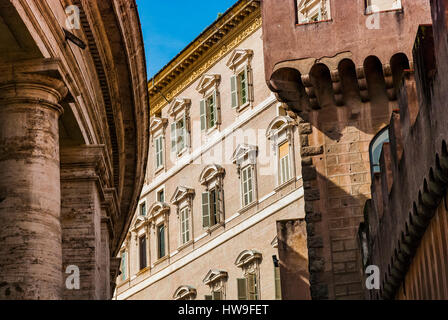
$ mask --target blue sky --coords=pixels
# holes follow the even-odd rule
[[[223,13],[237,1],[234,0],[137,0],[138,8],[142,25],[147,59],[148,73],[149,79],[153,76],[204,30],[208,26],[217,19],[218,13]]]

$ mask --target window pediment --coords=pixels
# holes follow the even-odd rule
[[[209,271],[203,280],[203,282],[205,285],[209,285],[214,283],[219,280],[224,279],[225,279],[228,277],[228,273],[227,272],[222,270],[213,269]]]
[[[189,197],[193,197],[195,194],[195,193],[194,189],[183,186],[179,186],[176,190],[171,199],[171,203],[176,204],[180,203],[181,202]]]
[[[225,174],[225,169],[219,165],[213,164],[214,165],[209,165],[204,168],[200,176],[199,182],[203,185],[205,185],[216,178]]]
[[[248,61],[250,61],[253,56],[253,50],[247,49],[235,49],[232,53],[229,59],[226,64],[228,68],[229,68],[235,71],[238,66],[243,62]]]
[[[149,216],[151,219],[155,218],[161,214],[169,212],[170,208],[168,204],[160,202],[156,202],[150,207],[149,212]]]
[[[180,286],[176,291],[173,296],[173,299],[178,300],[182,300],[188,298],[193,299],[195,298],[197,294],[197,290],[194,288],[190,286]]]
[[[191,104],[191,100],[186,98],[175,98],[171,103],[168,112],[170,116],[174,116],[183,110],[187,110],[190,108]]]
[[[243,267],[255,261],[263,259],[262,258],[262,254],[259,252],[255,250],[245,250],[239,254],[234,264],[238,267]]]
[[[133,227],[133,231],[136,231],[147,225],[147,224],[149,221],[148,217],[139,215],[134,222]]]
[[[153,135],[158,131],[165,128],[168,122],[169,121],[165,118],[152,117],[150,124],[150,131],[151,135]]]
[[[267,138],[270,139],[275,135],[295,125],[295,121],[291,118],[288,116],[279,116],[275,118],[274,118],[269,125],[267,130],[266,133]]]
[[[217,74],[205,74],[201,79],[196,89],[199,93],[204,94],[209,89],[213,87],[217,88],[221,80],[221,76]]]
[[[254,163],[258,151],[258,147],[256,146],[245,144],[240,144],[233,153],[232,160],[233,163],[241,163],[245,158],[247,155],[250,159],[252,164],[253,163]]]

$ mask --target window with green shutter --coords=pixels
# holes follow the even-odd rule
[[[139,254],[140,266],[140,270],[142,270],[146,268],[147,266],[146,241],[146,236],[143,236],[139,238]]]
[[[160,225],[157,229],[158,247],[158,258],[160,259],[166,256],[165,247],[165,227],[164,225]]]
[[[240,91],[239,100],[240,106],[242,106],[246,103],[248,102],[248,95],[249,91],[248,84],[248,72],[247,67],[238,75],[239,85],[239,93]]]
[[[190,241],[190,226],[189,209],[187,208],[183,208],[180,213],[181,221],[181,234],[182,244],[185,244]]]
[[[250,204],[254,201],[254,189],[253,170],[253,166],[247,166],[247,167],[241,170],[241,182],[242,202],[242,206],[245,207]]]
[[[127,257],[126,252],[123,252],[121,256],[121,280],[124,281],[127,279],[127,266],[126,262]]]
[[[247,293],[247,279],[245,278],[239,278],[241,279],[237,279],[238,301],[239,300],[248,300]]]
[[[223,295],[222,291],[214,291],[213,293],[212,291],[213,300],[223,300]]]
[[[274,272],[275,290],[275,298],[276,300],[280,300],[282,299],[281,286],[280,271],[280,267],[276,266],[278,267],[274,267]]]
[[[175,122],[171,124],[170,138],[171,142],[171,152],[175,154],[177,153],[177,135],[176,124]]]
[[[231,104],[232,108],[236,108],[239,106],[238,103],[238,91],[237,80],[237,76],[232,76],[231,79]]]
[[[258,287],[257,278],[255,274],[253,273],[249,273],[247,276],[247,286],[248,300],[258,300]]]
[[[218,123],[219,116],[218,111],[218,103],[217,94],[216,90],[204,99],[200,101],[200,109],[201,131],[208,130],[214,128]]]
[[[200,101],[200,115],[201,127],[201,131],[203,131],[207,129],[207,118],[206,107],[206,103],[205,99],[204,99]]]
[[[210,206],[209,208],[210,200],[210,194],[209,192],[205,192],[203,193],[202,194],[202,208],[203,224],[203,228],[208,228],[211,226],[210,219]]]
[[[159,168],[163,167],[163,136],[160,136],[155,139],[156,157],[155,155],[156,163],[156,169],[161,169]]]

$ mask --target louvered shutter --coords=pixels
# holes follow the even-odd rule
[[[217,292],[213,292],[213,300],[222,300],[222,292],[220,291],[215,291]]]
[[[206,104],[204,99],[203,98],[200,102],[200,113],[201,131],[202,131],[206,130],[207,125],[206,108]]]
[[[247,280],[244,278],[239,278],[241,279],[237,279],[238,301],[239,300],[248,300],[247,297]]]
[[[280,271],[280,267],[275,267],[274,270],[275,288],[275,298],[276,300],[280,300],[282,299],[281,286]]]
[[[203,228],[209,228],[210,226],[210,196],[209,192],[205,192],[203,193],[202,194],[202,206],[203,224]]]
[[[215,190],[216,194],[216,208],[217,212],[216,213],[217,219],[217,223],[221,222],[223,218],[223,211],[224,207],[223,198],[223,190],[220,183],[217,183]]]
[[[177,154],[177,146],[176,139],[177,141],[176,134],[176,124],[175,122],[171,124],[171,152],[175,154],[176,152]]]
[[[244,70],[244,74],[245,80],[244,85],[245,95],[245,99],[244,103],[248,102],[249,100],[249,81],[248,74],[249,74],[248,70],[248,66],[246,66]]]
[[[238,91],[237,80],[237,76],[232,76],[231,79],[231,104],[232,108],[237,108],[238,106]]]
[[[213,94],[214,103],[214,107],[215,121],[217,125],[221,124],[221,119],[220,104],[218,100],[218,94],[216,90],[215,90]]]
[[[247,284],[248,294],[249,300],[256,300],[256,295],[257,297],[256,290],[256,283],[255,274],[248,274],[247,279]]]

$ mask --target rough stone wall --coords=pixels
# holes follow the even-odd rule
[[[308,254],[306,228],[306,222],[303,220],[286,220],[277,222],[278,246],[281,285],[281,294],[282,300],[302,300],[311,299],[309,285]]]

